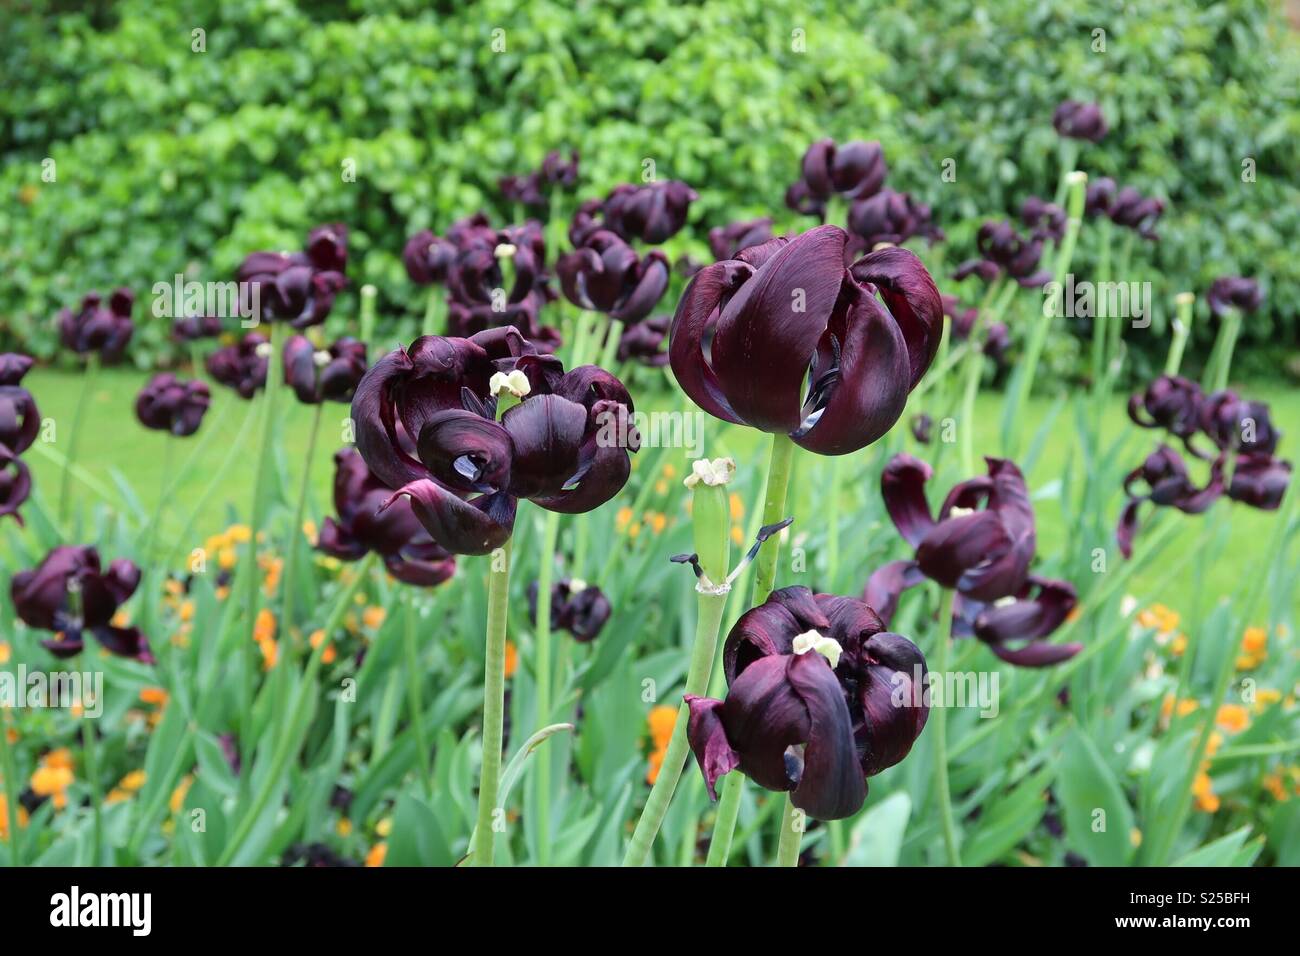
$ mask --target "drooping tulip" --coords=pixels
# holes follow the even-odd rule
[[[672,237],[684,227],[691,203],[698,199],[698,194],[683,181],[653,181],[640,186],[627,184],[616,187],[603,203],[604,228],[611,230],[628,242],[638,240],[651,244],[659,244]]]
[[[346,284],[347,228],[337,223],[317,227],[309,233],[304,251],[294,253],[260,251],[248,255],[238,269],[237,278],[241,284],[242,304],[251,314],[256,296],[258,320],[282,321],[299,330],[325,322],[335,298]]]
[[[1193,483],[1184,460],[1176,451],[1163,443],[1144,460],[1143,464],[1129,473],[1124,480],[1124,489],[1129,498],[1121,514],[1116,534],[1118,546],[1124,557],[1131,557],[1133,540],[1138,530],[1138,511],[1143,502],[1150,501],[1153,505],[1173,507],[1187,514],[1199,514],[1209,508],[1224,492],[1222,456],[1213,463],[1208,483],[1200,489]],[[1148,487],[1146,493],[1140,493],[1134,489],[1140,482]]]
[[[367,367],[367,344],[349,337],[340,338],[325,349],[317,349],[310,340],[303,336],[293,336],[286,341],[283,351],[284,377],[286,383],[292,387],[299,400],[305,404],[319,404],[324,401],[350,402]]]
[[[870,253],[846,269],[842,262],[848,234],[837,226],[821,226],[792,239],[781,238],[740,252],[738,258],[706,266],[692,279],[678,305],[670,336],[670,362],[680,386],[703,410],[723,420],[789,436],[797,445],[820,454],[848,454],[877,440],[898,421],[909,395],[934,359],[942,329],[942,302],[931,277],[915,254],[895,246]]]
[[[738,253],[753,246],[757,246],[769,241],[773,238],[771,217],[764,217],[753,220],[735,222],[725,226],[715,227],[709,231],[709,246],[716,261],[735,259]]]
[[[1099,177],[1094,179],[1090,177],[1087,183],[1085,195],[1084,212],[1085,216],[1092,218],[1100,216],[1108,216],[1117,196],[1118,188],[1115,180],[1109,177]]]
[[[1067,619],[1077,604],[1077,593],[1073,585],[1068,582],[1030,575],[1019,592],[1010,598],[991,603],[983,602],[959,594],[954,598],[953,637],[975,637],[985,644],[997,657],[1015,666],[1036,668],[1054,665],[1068,660],[1084,648],[1078,642],[1054,643],[1047,640]]]
[[[322,523],[316,546],[319,551],[341,560],[355,561],[372,551],[379,554],[390,574],[404,583],[427,587],[436,586],[452,577],[455,570],[455,557],[435,542],[416,518],[408,501],[400,500],[384,509],[385,502],[392,496],[392,490],[372,475],[356,449],[346,448],[335,453],[334,503],[337,517],[327,516]]]
[[[1133,422],[1143,428],[1161,428],[1184,440],[1189,438],[1200,428],[1201,406],[1204,396],[1198,384],[1181,376],[1161,375],[1149,384],[1144,392],[1131,395],[1128,404],[1128,414]]]
[[[1108,131],[1107,123],[1099,105],[1095,103],[1085,103],[1067,99],[1059,105],[1054,112],[1052,123],[1058,134],[1064,137],[1083,140],[1095,143],[1103,139]]]
[[[116,627],[112,622],[120,606],[128,600],[139,584],[140,571],[134,563],[126,559],[112,561],[106,570],[102,569],[98,552],[90,546],[59,546],[49,552],[37,568],[16,573],[11,580],[11,599],[18,616],[30,627],[55,632],[55,637],[41,643],[60,659],[74,656],[83,650],[85,634],[89,633],[111,653],[153,664],[147,640],[137,627]]]
[[[77,312],[67,309],[61,311],[57,319],[61,345],[81,355],[97,352],[104,364],[111,364],[121,359],[134,331],[131,315],[134,301],[134,294],[124,287],[113,292],[106,305],[96,292],[85,295]]]
[[[206,338],[217,338],[223,333],[223,326],[221,318],[217,316],[185,316],[175,320],[172,329],[172,339],[178,342],[193,342]]]
[[[1060,206],[1030,194],[1021,204],[1021,222],[1030,229],[1033,238],[1059,242],[1064,238],[1068,218],[1065,210]]]
[[[963,341],[968,338],[978,318],[979,310],[975,307],[964,308],[957,297],[946,294],[940,297],[943,304],[943,314],[950,319],[951,333],[955,341]]]
[[[880,191],[887,174],[887,167],[880,142],[854,141],[837,146],[834,140],[827,138],[816,141],[806,150],[801,163],[801,177],[811,195],[822,200],[838,195],[850,200],[864,199]]]
[[[266,336],[256,332],[248,332],[238,342],[216,349],[206,360],[206,368],[214,380],[235,390],[243,399],[251,399],[258,390],[265,387],[271,346]]]
[[[543,182],[551,186],[566,189],[571,189],[576,185],[579,172],[579,153],[575,150],[570,150],[567,158],[560,150],[552,150],[546,154],[541,164],[540,171]]]
[[[545,240],[541,224],[534,219],[495,232],[476,225],[467,225],[458,244],[459,252],[448,274],[449,306],[448,332],[454,336],[463,337],[494,328],[514,327],[540,351],[553,352],[560,343],[559,333],[553,328],[539,325],[539,314],[544,304],[554,297],[545,268]],[[507,287],[507,261],[513,276]]]
[[[1236,276],[1225,276],[1214,280],[1207,293],[1207,300],[1214,315],[1221,316],[1232,307],[1244,312],[1255,312],[1263,302],[1263,292],[1255,279]]]
[[[1152,197],[1143,197],[1134,187],[1124,187],[1116,196],[1110,208],[1110,217],[1116,224],[1133,230],[1144,239],[1151,241],[1157,241],[1159,237],[1155,230],[1156,223],[1164,212],[1165,205],[1162,200]]]
[[[911,430],[914,437],[920,444],[930,444],[932,437],[933,418],[925,413],[919,413],[911,419]]]
[[[415,513],[437,542],[457,554],[486,554],[505,543],[513,529],[517,498],[527,498],[547,510],[568,513],[590,512],[620,491],[630,472],[629,452],[639,447],[639,437],[630,425],[631,400],[621,382],[610,373],[590,364],[565,373],[558,358],[538,354],[514,328],[480,333],[468,338],[425,336],[381,359],[363,378],[352,404],[358,449],[373,473],[394,491],[389,504],[408,495]],[[523,399],[496,421],[494,391],[504,387]]]
[[[192,436],[198,429],[211,401],[208,386],[199,380],[182,381],[171,373],[159,373],[152,378],[138,394],[135,407],[138,420],[147,428],[168,432],[179,437]]]
[[[550,621],[552,630],[567,630],[579,643],[589,643],[597,637],[612,614],[611,604],[599,587],[574,579],[564,579],[552,585]],[[535,580],[530,585],[527,593],[531,619],[537,620],[538,584]]]
[[[509,175],[498,178],[498,188],[503,199],[508,203],[534,208],[544,208],[546,204],[546,197],[542,191],[542,183],[540,175],[535,172],[526,174]]]
[[[818,820],[843,819],[859,811],[866,797],[867,779],[905,759],[928,719],[928,672],[921,651],[904,636],[887,632],[873,609],[860,601],[791,587],[774,591],[765,603],[748,611],[736,622],[723,647],[723,667],[729,691],[723,701],[687,695],[690,714],[687,734],[711,795],[716,799],[716,779],[737,769],[763,788],[788,793],[793,804]]]
[[[30,496],[32,485],[30,471],[22,460],[4,444],[0,443],[0,518],[11,515],[20,526],[24,524],[19,509]]]
[[[668,261],[661,251],[653,250],[642,257],[613,232],[602,230],[593,234],[585,244],[562,257],[557,266],[562,290],[570,302],[585,310],[600,312],[627,324],[633,324],[646,317],[664,295],[669,281]]]
[[[1291,462],[1278,459],[1267,453],[1248,453],[1240,456],[1235,461],[1227,492],[1229,499],[1263,510],[1275,510],[1279,507],[1288,487],[1292,470]]]
[[[929,205],[917,202],[911,195],[886,188],[866,198],[855,201],[849,209],[847,224],[850,231],[859,239],[862,250],[870,251],[880,243],[901,244],[914,237],[921,236],[933,243],[944,239],[944,232],[932,221],[932,211]]]
[[[981,258],[965,261],[953,274],[954,279],[960,280],[970,275],[978,275],[986,281],[1002,273],[1016,280],[1022,287],[1040,287],[1052,279],[1050,271],[1038,269],[1043,249],[1043,239],[1034,237],[1023,238],[1009,221],[989,221],[982,225],[977,234],[977,245]]]
[[[2,353],[0,357],[0,444],[16,455],[24,452],[32,445],[39,431],[41,419],[33,395],[19,383],[34,364],[32,357],[17,353]]]
[[[672,316],[661,315],[647,318],[626,328],[620,338],[617,354],[619,361],[635,361],[649,367],[661,367],[669,363],[669,354],[662,347],[667,339]]]
[[[444,282],[457,254],[457,249],[454,243],[449,239],[438,237],[431,230],[425,229],[417,232],[408,239],[403,249],[402,256],[403,264],[411,281],[419,285],[429,285]]]
[[[1220,451],[1270,455],[1275,452],[1283,434],[1272,423],[1269,405],[1264,402],[1242,399],[1233,390],[1222,390],[1202,399],[1198,404],[1198,426]]]

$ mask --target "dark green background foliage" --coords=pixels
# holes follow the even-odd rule
[[[881,139],[891,167],[890,184],[931,202],[950,235],[949,263],[966,256],[980,220],[1013,212],[1028,191],[1051,195],[1058,175],[1051,111],[1064,98],[1100,99],[1113,127],[1104,144],[1083,148],[1080,165],[1170,200],[1159,247],[1140,249],[1135,277],[1152,280],[1162,309],[1182,287],[1202,292],[1215,275],[1240,272],[1265,279],[1269,306],[1245,328],[1246,372],[1276,368],[1296,347],[1300,261],[1292,250],[1300,228],[1300,72],[1294,35],[1265,0],[1051,3],[1028,0],[843,3],[731,0],[690,6],[668,2],[487,2],[226,0],[167,4],[132,0],[116,4],[20,3],[1,20],[0,191],[0,339],[52,353],[51,315],[89,289],[127,284],[146,300],[151,286],[184,269],[192,279],[227,279],[245,251],[297,246],[311,224],[338,219],[352,226],[353,283],[333,321],[345,323],[362,280],[377,284],[386,319],[418,314],[422,296],[407,280],[397,257],[408,233],[496,204],[496,176],[532,169],[548,149],[573,145],[582,155],[582,199],[639,177],[648,158],[659,177],[683,178],[700,189],[691,231],[669,245],[702,256],[707,226],[774,211],[786,226],[798,221],[780,205],[804,147],[817,136]],[[166,323],[146,322],[133,358],[142,365],[167,356]],[[1203,355],[1214,328],[1202,320],[1195,347]],[[939,179],[944,158],[957,161],[956,183]],[[57,163],[57,183],[40,180],[45,156]],[[1245,156],[1257,162],[1257,182],[1240,180]],[[206,30],[206,53],[191,52],[193,29]],[[1106,53],[1092,52],[1094,27],[1106,29]],[[492,30],[505,29],[506,52],[492,52]],[[357,182],[342,181],[346,159],[356,160]],[[792,50],[794,31],[804,30],[806,53]],[[1084,236],[1083,269],[1095,251]]]

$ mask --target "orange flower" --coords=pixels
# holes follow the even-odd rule
[[[667,747],[673,733],[678,713],[678,708],[666,705],[660,705],[653,708],[649,713],[647,719],[651,737],[656,749],[663,749]]]
[[[1239,732],[1245,729],[1250,723],[1249,712],[1245,706],[1237,704],[1225,704],[1220,707],[1216,715],[1216,724],[1226,730],[1232,732]]]
[[[148,687],[142,689],[139,694],[139,698],[143,703],[164,706],[168,701],[169,697],[168,693],[165,689],[156,687]]]
[[[386,617],[386,612],[384,608],[377,606],[371,606],[366,608],[362,615],[362,622],[368,628],[374,630],[378,629],[383,623]]]
[[[372,847],[368,853],[365,862],[365,867],[377,868],[382,867],[386,858],[387,846],[386,842],[381,842]]]
[[[508,679],[512,677],[516,670],[518,662],[518,654],[517,649],[513,642],[507,641],[505,646],[504,669],[504,676]]]
[[[332,643],[322,652],[321,661],[326,665],[334,663],[337,658],[336,649]],[[317,629],[310,635],[309,642],[312,649],[317,649],[325,639],[325,633],[323,629]]]

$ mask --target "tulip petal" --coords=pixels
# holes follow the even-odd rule
[[[671,367],[679,385],[698,406],[714,417],[735,424],[746,423],[731,406],[717,376],[705,356],[704,346],[723,305],[753,274],[752,268],[735,260],[706,266],[693,276],[679,302],[670,327],[669,356]]]
[[[934,359],[942,336],[943,322],[942,299],[932,277],[919,258],[909,250],[895,246],[871,252],[857,261],[850,269],[855,279],[875,286],[901,332],[906,343],[910,366],[909,391],[916,386]]]
[[[924,696],[928,672],[924,658],[919,649],[907,638],[891,632],[875,634],[863,647],[862,657],[874,663],[859,670],[858,700],[862,709],[862,722],[856,733],[861,771],[868,778],[898,763],[906,757],[927,722],[929,709]]]
[[[684,697],[689,709],[687,737],[705,780],[710,799],[717,801],[716,780],[739,766],[740,759],[727,740],[721,717],[722,701],[690,695]]]
[[[900,535],[914,548],[919,545],[927,532],[935,526],[925,494],[925,486],[933,473],[928,464],[906,453],[900,453],[893,457],[882,472],[881,485],[882,496],[887,510]]]
[[[588,410],[581,405],[557,395],[541,395],[530,397],[506,411],[500,422],[514,445],[510,492],[519,497],[555,496],[560,494],[578,471],[588,419]]]
[[[936,524],[920,543],[916,552],[918,565],[926,576],[949,588],[958,588],[966,574],[986,562],[1002,556],[1011,547],[1011,541],[999,517],[988,510],[946,519]]]
[[[792,803],[816,819],[823,820],[843,819],[857,813],[865,800],[867,788],[858,759],[848,708],[839,683],[827,660],[815,651],[787,658],[787,673],[789,681],[807,709],[809,725],[807,740],[804,748],[802,775],[791,797]]]
[[[911,560],[897,560],[884,565],[872,573],[865,588],[863,598],[866,604],[875,610],[884,625],[888,626],[896,611],[899,598],[904,591],[922,582],[925,577],[916,562]]]
[[[489,554],[508,540],[513,528],[516,506],[515,498],[503,492],[481,496],[468,503],[430,479],[421,479],[404,485],[387,500],[380,510],[386,509],[403,496],[409,496],[412,511],[434,539],[450,552],[473,555]]]

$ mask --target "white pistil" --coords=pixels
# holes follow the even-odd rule
[[[530,393],[531,387],[526,375],[521,371],[517,369],[507,373],[497,372],[491,377],[489,385],[490,391],[493,396],[498,396],[503,391],[507,391],[516,398],[521,399]]]
[[[692,473],[684,479],[684,486],[692,489],[701,482],[708,486],[721,486],[727,484],[735,473],[736,465],[732,458],[720,458],[718,459],[700,459],[693,462]]]
[[[842,653],[842,647],[835,639],[827,637],[814,630],[810,630],[795,637],[792,647],[793,651],[796,655],[801,655],[813,650],[823,655],[833,669],[837,667]]]

